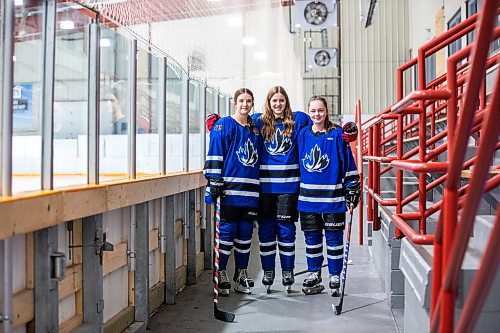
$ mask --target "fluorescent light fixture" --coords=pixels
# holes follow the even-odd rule
[[[18,60],[17,59],[15,55],[13,55],[13,60],[14,62]]]
[[[266,53],[262,52],[256,52],[255,54],[254,52],[253,58],[256,60],[265,60],[267,56],[266,57]]]
[[[64,21],[60,21],[60,28],[64,30],[70,30],[75,28],[75,23],[73,21],[67,20],[62,20]]]
[[[24,5],[24,0],[15,0],[15,6],[20,6]]]
[[[245,45],[255,45],[256,43],[256,41],[254,37],[244,37],[242,43]]]
[[[111,45],[111,40],[108,38],[103,38],[101,39],[100,40],[100,47],[110,47]]]
[[[227,25],[233,27],[239,27],[243,25],[243,22],[241,17],[229,17],[227,20]]]

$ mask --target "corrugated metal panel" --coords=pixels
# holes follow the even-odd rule
[[[356,99],[362,99],[363,114],[376,114],[395,102],[396,90],[396,68],[409,59],[408,0],[385,0],[378,3],[371,27],[364,28],[365,22],[359,20],[359,1],[341,1],[342,40],[341,58],[342,72],[342,114],[354,114]],[[362,13],[366,16],[368,1],[364,0]]]

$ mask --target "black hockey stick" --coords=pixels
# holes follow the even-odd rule
[[[219,233],[220,221],[220,198],[217,198],[217,201],[215,209],[215,232],[214,239],[215,237],[214,248],[214,262],[213,269],[214,289],[213,293],[214,309],[214,315],[215,319],[226,322],[233,322],[236,316],[232,313],[226,312],[218,309],[218,300],[219,296],[218,291],[219,265],[219,241],[220,237]]]
[[[310,271],[306,269],[306,270],[299,271],[295,273],[294,272],[294,276],[296,276],[304,274],[309,272]],[[326,264],[323,264],[322,267],[323,268],[327,266],[328,266],[327,262]]]
[[[351,210],[350,216],[350,220],[348,224],[346,241],[345,246],[345,251],[343,261],[343,265],[341,283],[340,297],[339,301],[337,305],[332,304],[333,310],[334,308],[334,314],[339,316],[342,311],[343,302],[345,289],[346,279],[347,267],[349,252],[350,243],[351,229],[353,216],[353,212]]]

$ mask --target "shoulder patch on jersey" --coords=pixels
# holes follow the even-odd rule
[[[223,126],[221,125],[223,124],[217,124],[213,126],[212,130],[215,131],[221,131]]]
[[[304,158],[302,159],[303,165],[309,172],[322,172],[329,164],[329,159],[327,154],[322,155],[320,149],[317,144],[311,149],[310,154],[306,154]]]
[[[249,138],[244,145],[245,146],[240,146],[237,152],[236,153],[238,157],[238,159],[244,166],[248,166],[253,167],[256,163],[258,160],[258,154],[254,147],[253,143],[252,143]]]
[[[284,135],[281,129],[277,128],[273,137],[273,141],[265,141],[265,147],[269,154],[274,155],[285,155],[292,147],[292,143],[291,138]]]

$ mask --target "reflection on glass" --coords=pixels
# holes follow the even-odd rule
[[[99,156],[100,160],[99,164],[100,182],[104,182],[116,179],[128,178],[128,120],[130,115],[130,111],[128,106],[129,96],[128,86],[129,80],[128,39],[112,30],[102,26],[101,34],[101,38],[108,41],[105,43],[101,43],[101,49],[100,70],[101,74],[100,97],[100,143]]]
[[[14,75],[13,110],[13,192],[39,190],[41,186],[41,136],[40,132],[41,116],[41,84],[42,80],[43,32],[44,20],[42,4],[28,8],[24,6],[16,6],[14,38]]]
[[[221,117],[223,117],[229,115],[227,108],[226,101],[225,97],[222,95],[220,95],[218,96],[219,100],[219,113]]]
[[[200,156],[201,152],[200,145],[201,141],[200,132],[200,98],[201,90],[200,86],[196,83],[191,81],[189,85],[189,153],[189,170],[197,169],[201,169],[201,158]]]
[[[88,54],[86,37],[88,26],[91,21],[89,17],[81,14],[79,5],[66,3],[58,5],[57,27],[56,35],[55,70],[54,111],[54,188],[87,183],[87,130],[88,116],[87,112],[88,104]]]
[[[206,111],[205,115],[207,116],[212,113],[215,113],[214,107],[215,99],[215,93],[212,88],[211,90],[210,88],[206,90]],[[209,143],[209,137],[210,135],[208,131],[206,133],[206,150],[204,151],[208,151]]]
[[[139,48],[137,58],[137,156],[137,169],[138,177],[150,175],[156,175],[160,173],[159,166],[159,150],[157,94],[158,92],[158,77],[159,59],[141,48]]]
[[[166,161],[167,173],[182,171],[183,167],[182,162],[183,143],[181,121],[181,104],[182,76],[181,69],[173,64],[168,64],[167,71],[166,94],[166,103],[167,107],[166,114],[166,128],[167,132],[166,145]]]

